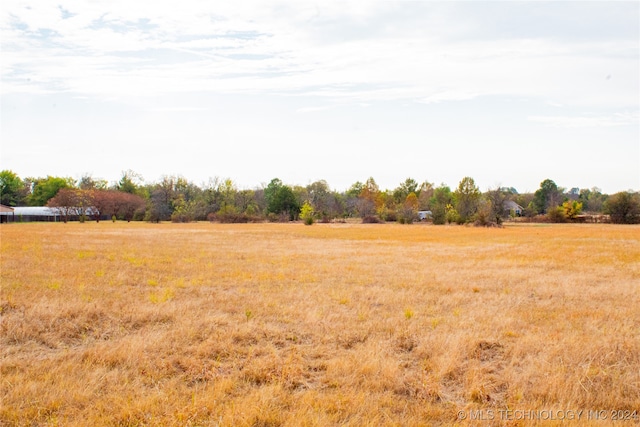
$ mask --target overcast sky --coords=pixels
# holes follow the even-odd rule
[[[545,178],[553,179],[559,186],[589,188],[596,186],[609,193],[630,189],[640,190],[640,2],[559,2],[301,1],[212,1],[184,0],[179,2],[103,1],[10,1],[1,4],[1,169],[11,169],[22,177],[54,175],[78,178],[85,174],[115,182],[124,170],[133,169],[148,182],[158,181],[162,175],[180,175],[200,185],[214,176],[233,179],[242,188],[252,188],[278,177],[288,184],[305,185],[323,178],[337,191],[373,176],[382,188],[393,189],[407,177],[455,187],[464,176],[472,176],[483,191],[497,185],[512,186],[521,192],[534,191]]]

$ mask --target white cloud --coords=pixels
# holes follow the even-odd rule
[[[239,7],[228,4],[212,6],[206,2],[194,1],[181,5],[160,3],[151,7],[129,2],[64,2],[60,7],[52,5],[38,6],[13,5],[3,19],[3,35],[8,37],[4,53],[3,92],[46,92],[60,90],[95,96],[144,96],[189,91],[272,93],[287,93],[350,98],[353,102],[402,99],[429,102],[470,99],[480,96],[522,96],[542,98],[550,102],[577,105],[636,105],[638,89],[638,40],[595,43],[591,41],[557,41],[551,38],[511,38],[500,41],[446,38],[442,40],[422,30],[425,23],[434,25],[447,10],[437,5],[430,9],[415,3],[362,2],[292,3],[251,3],[251,7]],[[405,10],[414,8],[425,17],[409,19]],[[408,20],[406,27],[393,20],[395,15]],[[54,31],[47,37],[37,36],[39,30]],[[73,16],[63,20],[62,8]],[[616,79],[605,80],[615,70]],[[436,31],[444,31],[441,23]]]
[[[529,121],[540,123],[547,126],[563,128],[605,127],[632,126],[640,124],[640,111],[634,114],[630,113],[622,113],[606,116],[597,116],[593,115],[589,116],[533,116],[527,117]]]

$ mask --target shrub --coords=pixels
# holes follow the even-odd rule
[[[446,222],[446,212],[444,209],[434,208],[432,211],[432,221],[434,225],[444,225]]]
[[[490,220],[490,216],[485,211],[481,210],[474,215],[474,225],[478,227],[488,227],[493,225],[492,221]]]
[[[547,211],[547,216],[546,214],[547,221],[554,223],[563,223],[567,221],[567,217],[565,215],[565,210],[560,206],[553,208],[549,208]]]
[[[382,223],[382,222],[377,216],[369,215],[362,218],[362,223],[365,224],[371,224]]]
[[[448,204],[446,207],[446,215],[445,213],[446,222],[450,224],[452,223],[463,224],[465,220],[461,217],[457,211],[452,205]]]
[[[493,204],[489,201],[485,200],[481,200],[479,204],[478,210],[475,215],[473,215],[472,219],[474,226],[479,227],[501,227],[502,219],[498,213],[493,208]]]
[[[577,201],[565,201],[562,205],[562,209],[564,212],[564,216],[568,219],[572,220],[576,218],[582,211],[583,204]]]
[[[605,213],[610,214],[611,222],[619,224],[631,224],[640,223],[640,194],[628,192],[619,192],[609,197],[605,204]]]
[[[416,211],[413,210],[409,208],[404,208],[404,207],[398,212],[397,217],[401,224],[412,224],[414,221],[417,215]]]
[[[270,222],[279,222],[283,223],[288,222],[292,220],[290,213],[286,211],[277,214],[272,212],[267,215],[267,220]]]
[[[300,213],[300,217],[304,222],[305,225],[312,225],[314,222],[314,210],[312,206],[307,202],[305,202],[301,208]]]
[[[384,218],[385,221],[394,222],[398,220],[398,216],[396,212],[391,210],[388,210],[383,218]]]
[[[189,212],[181,211],[175,211],[171,216],[171,221],[175,223],[187,223],[193,221],[193,217]]]
[[[231,223],[252,223],[261,222],[264,220],[260,216],[252,215],[248,215],[247,213],[229,212],[220,212],[215,213],[211,213],[206,217],[210,222]]]

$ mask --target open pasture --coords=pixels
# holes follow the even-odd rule
[[[1,248],[0,425],[236,426],[282,426],[479,425],[468,414],[489,414],[488,410],[640,410],[640,228],[636,226],[591,225],[511,225],[501,229],[420,225],[288,224],[161,224],[105,223],[12,224],[0,226]],[[494,425],[560,425],[560,420],[525,421],[495,412]],[[582,418],[563,425],[604,424]],[[614,425],[637,425],[629,421]]]

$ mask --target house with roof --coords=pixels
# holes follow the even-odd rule
[[[503,208],[505,213],[510,214],[514,212],[516,216],[522,216],[524,213],[524,208],[515,202],[511,200],[506,200],[503,204]]]
[[[14,208],[0,204],[0,223],[13,222],[14,212]]]

